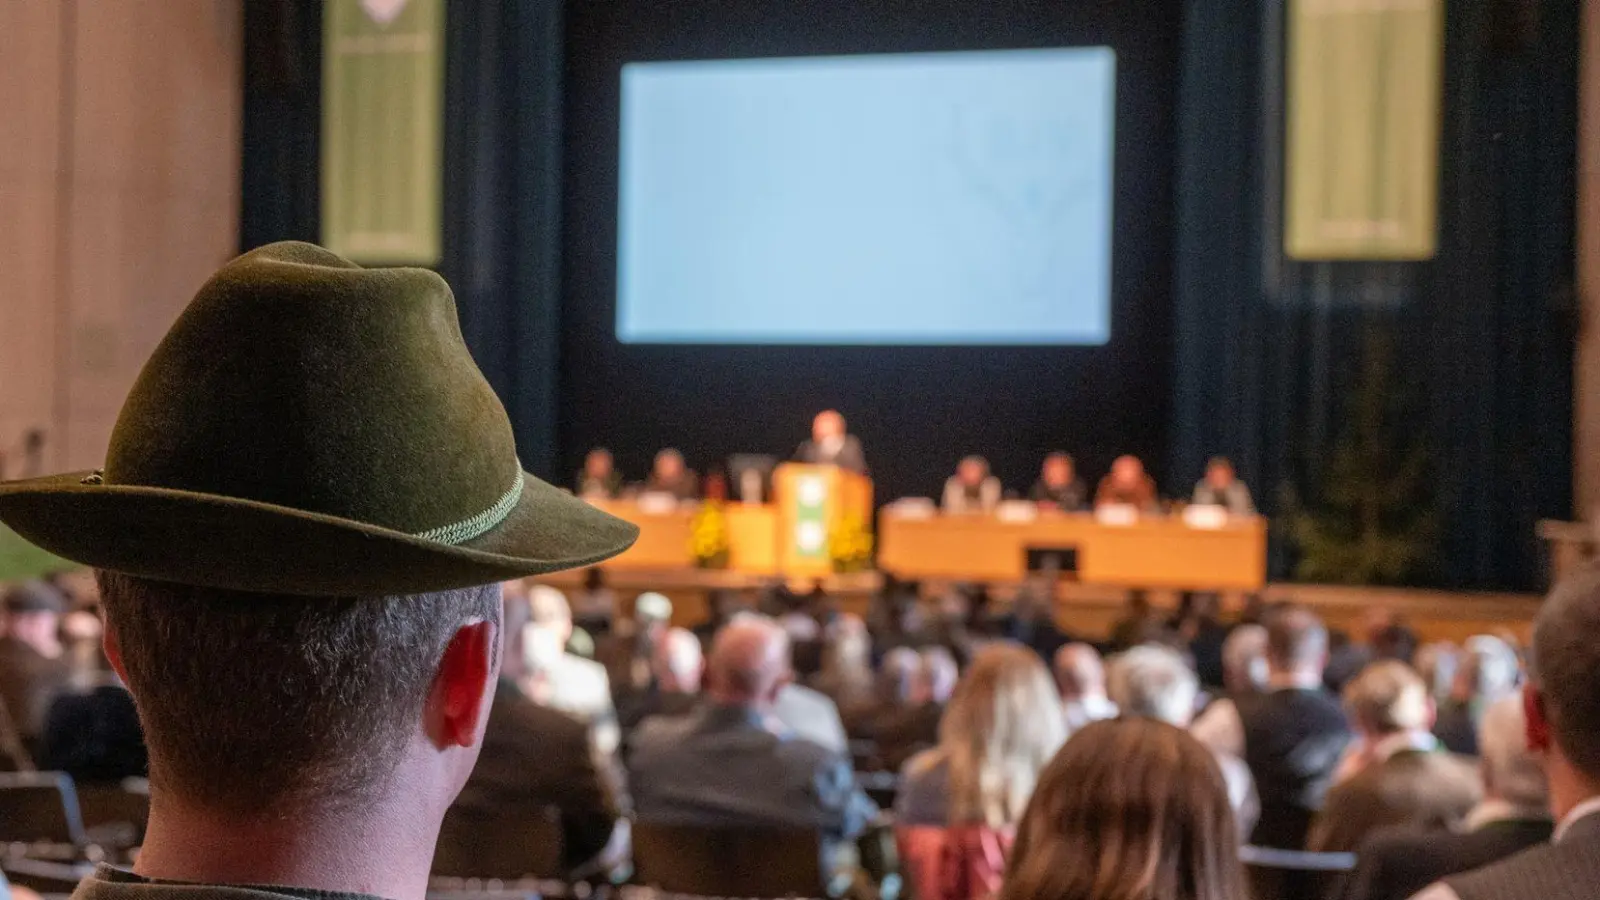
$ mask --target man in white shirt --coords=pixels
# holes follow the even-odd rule
[[[1495,900],[1531,897],[1547,900],[1593,897],[1600,882],[1600,639],[1600,569],[1590,567],[1567,579],[1553,590],[1535,618],[1531,678],[1524,690],[1528,746],[1543,757],[1549,788],[1551,812],[1558,822],[1551,842],[1465,875],[1450,877],[1418,894],[1416,900]]]

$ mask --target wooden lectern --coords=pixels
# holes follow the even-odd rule
[[[832,536],[843,521],[853,519],[867,528],[871,528],[873,491],[870,479],[835,466],[786,463],[777,468],[774,475],[775,497],[778,508],[778,561],[780,573],[789,578],[822,578],[833,573],[833,560],[830,548]]]

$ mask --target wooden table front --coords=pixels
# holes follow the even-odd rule
[[[604,565],[609,569],[658,571],[692,567],[696,564],[691,552],[691,531],[695,508],[682,506],[664,511],[645,511],[632,501],[598,501],[594,505],[610,513],[640,526],[640,537],[632,548]],[[735,504],[725,505],[729,532],[729,569],[750,574],[774,574],[777,570],[777,542],[778,516],[774,506]]]
[[[1084,583],[1153,588],[1231,590],[1256,590],[1264,586],[1266,565],[1266,522],[1262,518],[1239,519],[1217,529],[1194,529],[1177,518],[1148,517],[1126,526],[1102,524],[1089,514],[1043,514],[1028,522],[1007,522],[990,515],[961,515],[912,518],[886,511],[880,517],[878,567],[902,578],[932,578],[977,581],[1018,581],[1026,576],[1029,550],[1075,549],[1078,579]]]

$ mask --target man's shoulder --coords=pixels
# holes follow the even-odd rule
[[[1531,847],[1502,860],[1465,873],[1446,878],[1445,882],[1462,898],[1527,896],[1527,884],[1549,884],[1554,880],[1564,881],[1573,879],[1589,885],[1600,881],[1600,852],[1582,843],[1569,842],[1547,843]]]

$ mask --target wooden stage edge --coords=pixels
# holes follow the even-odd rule
[[[1542,596],[1534,594],[1452,591],[1271,582],[1261,593],[1268,602],[1295,601],[1316,610],[1331,626],[1356,633],[1371,610],[1388,610],[1413,627],[1424,640],[1462,640],[1474,634],[1508,631],[1525,641]],[[690,568],[669,570],[607,570],[607,582],[623,599],[624,610],[631,610],[632,599],[644,591],[662,592],[674,601],[676,624],[693,626],[706,617],[708,591],[720,589],[745,590],[766,586],[772,578],[727,571]],[[1126,589],[1063,581],[1058,588],[1057,619],[1071,633],[1103,639],[1124,608],[1129,593]],[[861,614],[882,580],[876,571],[832,576],[823,580],[825,590],[839,599],[842,609]],[[570,590],[581,584],[582,572],[567,572],[539,579]],[[1148,591],[1153,606],[1169,608],[1177,603],[1178,595],[1170,591]],[[1244,600],[1242,593],[1224,594],[1224,606],[1230,616]],[[994,584],[995,596],[1007,599],[1016,585]],[[924,589],[932,592],[942,584],[925,580]]]

